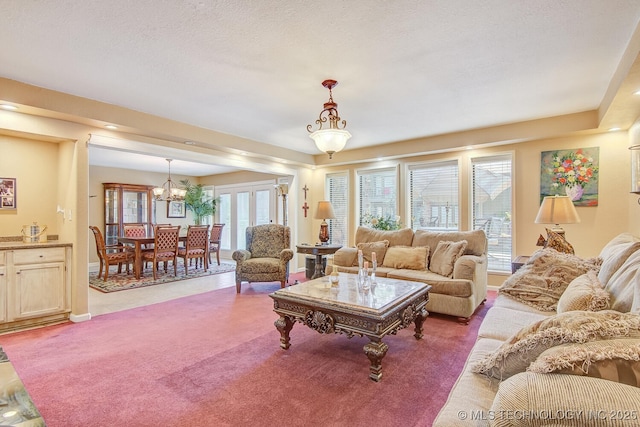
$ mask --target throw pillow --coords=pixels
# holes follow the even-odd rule
[[[364,260],[371,263],[372,259],[372,253],[375,252],[376,254],[376,261],[379,266],[383,263],[389,242],[387,239],[382,241],[366,243],[357,243],[357,249],[362,251]],[[358,267],[358,261],[357,255],[353,265]]]
[[[605,290],[594,271],[590,271],[573,280],[560,297],[557,304],[557,312],[560,313],[577,310],[598,311],[609,308],[609,294]]]
[[[604,379],[633,386],[640,387],[640,339],[625,338],[621,339],[605,340],[582,343],[572,343],[553,347],[545,351],[529,366],[528,371],[539,373],[555,373],[586,376]]]
[[[559,299],[571,281],[590,270],[598,270],[598,263],[594,260],[586,260],[570,254],[561,253],[547,248],[535,252],[524,265],[508,278],[499,289],[499,293],[542,311],[554,311]]]
[[[346,267],[354,265],[353,264],[355,260],[357,264],[357,253],[358,249],[354,247],[343,247],[334,253],[333,260],[333,265],[344,266]]]
[[[455,242],[451,241],[439,241],[430,259],[429,270],[446,277],[452,277],[455,262],[463,255],[467,245],[467,241],[465,240]]]
[[[501,379],[507,378],[517,373],[522,372],[546,350],[558,345],[573,342],[582,343],[592,341],[624,337],[640,338],[640,316],[628,313],[622,313],[611,310],[606,310],[597,312],[577,311],[558,314],[544,319],[523,328],[499,347],[496,351],[477,361],[472,367],[472,371],[496,378]]]
[[[557,233],[551,230],[546,229],[548,238],[545,244],[545,248],[551,248],[563,253],[575,254],[574,249],[571,244],[566,241],[563,235]]]
[[[598,257],[602,259],[602,264],[598,276],[599,280],[606,285],[610,279],[632,254],[640,249],[640,240],[629,233],[623,233],[610,240],[601,251]]]
[[[384,260],[383,266],[398,269],[426,270],[427,260],[429,252],[429,246],[423,246],[412,247],[406,246],[392,246],[387,249]]]
[[[637,425],[637,410],[640,399],[640,388],[592,378],[569,375],[550,375],[525,372],[516,375],[501,383],[488,413],[494,415],[488,423],[477,421],[475,425],[490,425],[494,427],[569,426],[626,426]]]

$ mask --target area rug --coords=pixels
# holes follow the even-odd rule
[[[208,271],[201,268],[197,269],[193,267],[189,268],[189,274],[186,275],[182,263],[178,263],[178,272],[177,276],[173,276],[173,269],[171,265],[166,274],[162,269],[157,276],[157,280],[153,280],[153,274],[150,268],[145,269],[143,276],[139,279],[135,279],[134,273],[128,274],[124,271],[120,274],[110,272],[107,282],[97,276],[97,272],[90,273],[89,278],[89,283],[90,287],[105,293],[113,292],[167,283],[181,280],[190,279],[234,271],[235,269],[235,264],[223,263],[219,265],[215,264],[210,265]]]

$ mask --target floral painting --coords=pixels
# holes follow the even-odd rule
[[[546,151],[541,153],[541,166],[540,197],[541,201],[545,196],[556,195],[567,195],[573,200],[575,206],[598,206],[599,147],[567,150]]]

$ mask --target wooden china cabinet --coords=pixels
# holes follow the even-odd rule
[[[145,225],[148,234],[151,234],[152,228],[152,224],[156,222],[155,213],[155,200],[153,196],[153,186],[113,183],[104,183],[105,219],[105,241],[107,245],[117,244],[117,238],[123,236],[124,225],[129,224],[141,224]]]

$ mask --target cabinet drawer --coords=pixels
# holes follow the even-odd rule
[[[65,249],[61,247],[59,248],[40,248],[36,249],[14,250],[13,257],[14,264],[30,264],[48,262],[56,262],[65,260]]]

